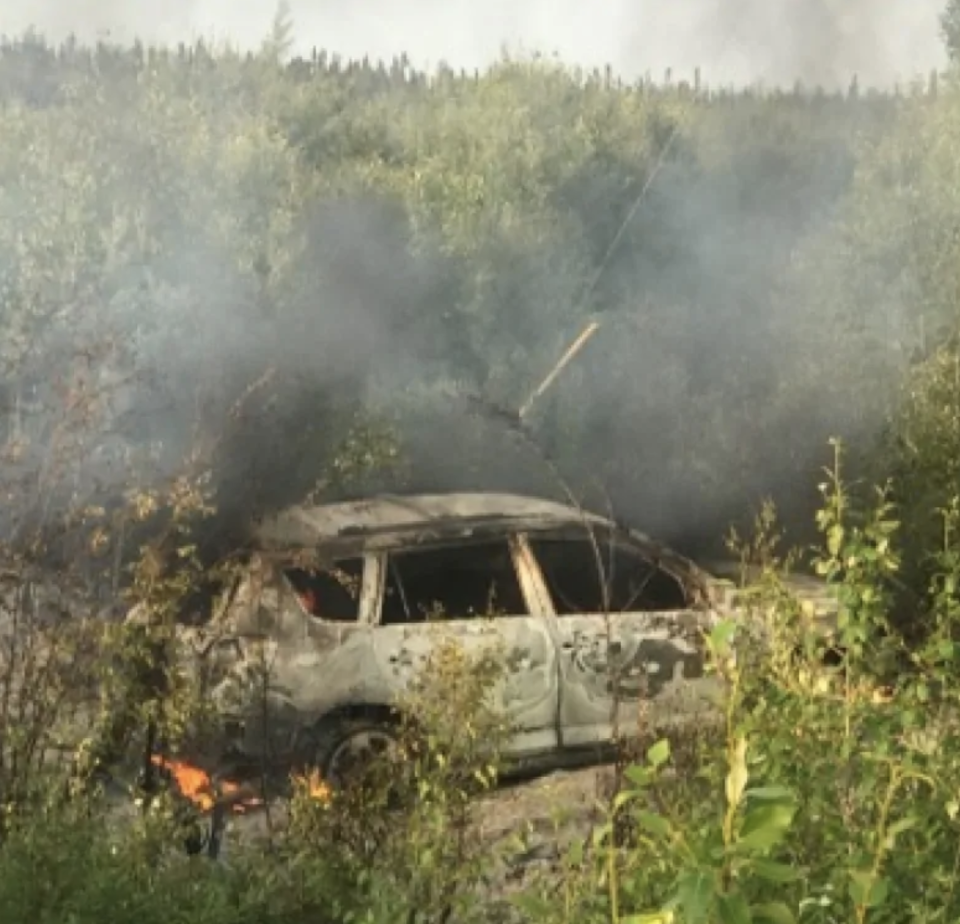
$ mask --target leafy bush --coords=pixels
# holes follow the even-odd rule
[[[960,909],[958,894],[957,705],[955,504],[944,513],[946,543],[939,553],[927,601],[936,626],[922,649],[905,649],[887,620],[891,577],[898,571],[897,526],[883,490],[866,506],[850,498],[840,476],[839,459],[823,487],[824,505],[818,521],[823,537],[817,568],[835,589],[840,603],[838,637],[844,655],[839,665],[826,657],[828,644],[782,583],[780,561],[768,556],[759,579],[744,594],[754,621],[765,623],[764,644],[729,621],[717,627],[710,640],[713,667],[726,677],[726,745],[704,747],[693,766],[665,776],[671,753],[665,740],[650,748],[646,761],[627,769],[625,786],[610,805],[608,823],[597,832],[587,852],[579,845],[568,862],[564,904],[552,900],[558,882],[522,898],[521,906],[541,920],[655,922],[854,921],[952,920]],[[752,548],[771,551],[770,537],[759,536]],[[628,841],[616,839],[625,818]]]
[[[399,919],[414,922],[483,920],[483,888],[498,859],[478,836],[477,798],[496,784],[509,726],[491,705],[490,694],[503,675],[504,663],[495,646],[471,658],[457,642],[439,635],[414,683],[396,704],[403,718],[398,729],[398,748],[353,785],[319,801],[302,785],[293,804],[289,837],[294,850],[321,856],[334,846],[363,896],[366,921],[388,923]]]
[[[333,793],[305,779],[296,779],[285,826],[275,832],[267,851],[255,839],[236,842],[222,863],[187,855],[183,848],[197,824],[197,815],[173,792],[155,796],[138,811],[131,794],[126,800],[79,791],[65,802],[62,779],[55,776],[30,804],[9,815],[0,854],[0,912],[5,920],[93,922],[105,918],[115,922],[187,920],[211,924],[221,921],[397,921],[444,921],[455,911],[458,920],[482,920],[481,887],[495,857],[476,839],[472,797],[492,786],[497,776],[499,742],[508,729],[484,703],[502,668],[493,653],[471,662],[455,644],[443,643],[436,649],[403,705],[412,719],[400,734],[401,752],[388,767],[371,766],[362,784]]]

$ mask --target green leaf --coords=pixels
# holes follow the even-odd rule
[[[609,822],[597,826],[593,831],[591,835],[591,845],[595,848],[599,848],[606,840],[612,836],[613,830],[613,826]]]
[[[752,920],[751,911],[744,897],[738,892],[717,896],[717,908],[720,921],[724,924],[751,924]]]
[[[827,548],[830,555],[834,556],[838,555],[844,539],[845,535],[844,527],[839,524],[835,524],[828,529],[827,538]]]
[[[758,920],[765,920],[771,922],[771,924],[795,924],[796,917],[791,910],[782,902],[772,902],[753,906],[754,917]]]
[[[890,850],[894,847],[897,836],[907,830],[915,826],[917,822],[916,816],[906,816],[891,824],[886,830],[885,845],[886,849]]]
[[[641,797],[644,793],[638,789],[628,789],[619,791],[614,798],[612,805],[613,810],[617,811],[629,802]]]
[[[763,803],[748,810],[737,842],[737,847],[752,851],[764,851],[774,846],[782,840],[793,819],[795,808],[792,804],[779,802],[775,803]]]
[[[741,736],[734,745],[730,768],[726,778],[725,791],[728,804],[732,807],[738,807],[748,780],[748,772],[746,761],[747,742],[745,737]]]
[[[750,864],[750,869],[759,877],[768,881],[780,883],[792,882],[800,878],[801,872],[785,864],[767,860],[755,859]]]
[[[685,924],[704,924],[708,921],[714,890],[713,876],[708,872],[697,869],[692,869],[683,874],[678,881],[677,890],[677,901],[684,915]]]
[[[663,837],[669,837],[672,832],[672,827],[668,820],[657,814],[646,811],[637,811],[636,818],[639,824],[645,829],[651,833]]]
[[[658,767],[662,765],[669,759],[670,753],[670,747],[668,739],[663,739],[653,744],[647,752],[646,757],[648,764],[654,767]]]
[[[794,796],[792,791],[788,788],[780,786],[770,786],[752,788],[746,791],[745,796],[747,800],[771,802],[771,801],[782,802],[789,802],[793,800]]]
[[[549,920],[553,915],[555,910],[552,902],[545,897],[531,893],[519,893],[509,897],[509,902],[531,920]]]
[[[646,787],[652,781],[652,773],[647,767],[643,767],[636,765],[631,765],[625,769],[623,774],[626,779],[636,787]]]
[[[735,620],[726,619],[716,624],[711,631],[709,638],[710,640],[710,648],[716,652],[724,652],[728,649],[729,644],[737,629],[737,624]]]
[[[620,919],[622,924],[670,924],[674,918],[672,911],[662,911],[660,912],[646,913],[626,916]]]
[[[874,878],[872,870],[848,870],[850,880],[848,890],[850,897],[856,905],[868,908],[873,908],[882,904],[886,899],[889,889],[888,881],[881,877]]]

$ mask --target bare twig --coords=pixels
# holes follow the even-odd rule
[[[540,398],[553,383],[562,371],[583,347],[599,328],[599,322],[593,321],[586,327],[566,351],[548,374],[531,394],[520,408],[518,415],[521,421],[526,417],[536,400]]]

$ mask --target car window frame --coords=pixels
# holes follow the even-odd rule
[[[374,587],[379,579],[377,571],[378,564],[376,554],[368,551],[325,550],[321,549],[293,549],[283,553],[273,553],[263,561],[273,570],[273,581],[278,593],[291,596],[296,602],[296,612],[305,619],[320,626],[340,629],[371,625],[372,603],[371,599]],[[310,612],[303,606],[285,571],[293,567],[303,567],[304,559],[313,567],[322,569],[336,566],[338,561],[349,560],[360,560],[363,564],[360,585],[357,618],[351,621],[326,619]]]
[[[527,530],[517,534],[518,543],[525,551],[532,578],[537,584],[537,594],[543,598],[545,607],[553,619],[560,620],[571,617],[603,617],[629,613],[654,615],[690,611],[698,608],[697,595],[694,589],[684,577],[649,553],[633,536],[622,534],[608,527],[594,527],[581,527],[574,531],[567,529],[535,531]],[[614,545],[624,547],[647,560],[678,583],[686,599],[686,605],[679,609],[657,610],[612,610],[608,613],[600,612],[588,612],[564,614],[557,611],[550,588],[531,541],[541,539],[589,542],[595,540],[603,546],[612,541]]]
[[[522,619],[544,619],[551,615],[542,594],[542,582],[532,572],[529,551],[523,548],[517,533],[513,532],[489,533],[468,537],[460,537],[416,544],[400,543],[380,548],[370,554],[376,561],[376,584],[371,621],[371,625],[382,628],[405,628],[431,624],[417,623],[410,624],[398,623],[384,624],[382,618],[384,597],[390,555],[407,552],[422,552],[474,545],[482,545],[497,541],[506,542],[524,601],[528,610],[527,614],[513,614],[496,618],[513,620]],[[450,622],[471,622],[475,620],[457,619]]]

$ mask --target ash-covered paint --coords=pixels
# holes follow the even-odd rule
[[[571,669],[591,694],[604,697],[615,694],[622,699],[656,698],[668,684],[701,678],[704,672],[704,650],[697,639],[650,625],[644,620],[632,620],[617,614],[610,617],[611,626],[602,625],[604,619],[591,616],[575,617],[571,622],[570,633],[572,648],[570,659]]]

